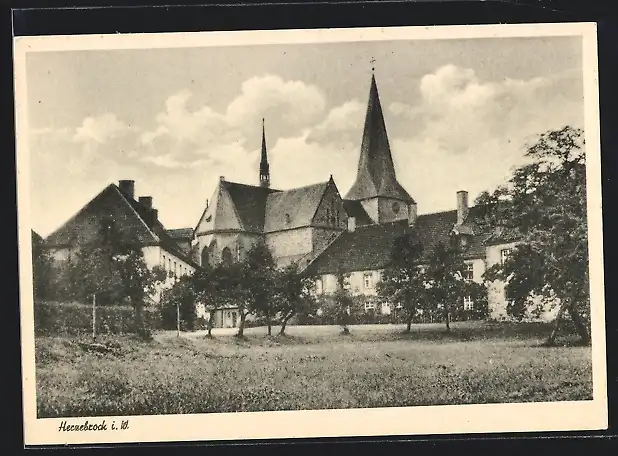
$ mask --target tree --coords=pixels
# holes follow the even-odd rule
[[[33,293],[35,298],[40,299],[48,299],[52,293],[52,287],[53,265],[51,257],[43,247],[43,241],[32,231],[32,257],[33,279]]]
[[[238,289],[237,284],[234,283],[232,271],[227,265],[219,265],[215,267],[204,265],[202,270],[195,273],[192,277],[193,284],[197,299],[201,301],[204,305],[209,314],[207,325],[208,337],[212,337],[212,331],[217,310],[235,300],[231,292]]]
[[[436,310],[443,315],[446,327],[446,332],[450,332],[450,322],[452,314],[458,307],[463,305],[463,298],[471,292],[471,288],[477,288],[465,279],[463,273],[465,268],[465,264],[460,255],[456,242],[446,245],[440,242],[434,248],[429,258],[426,273],[426,289],[427,295],[436,306]],[[453,237],[453,242],[457,239]]]
[[[278,273],[276,278],[275,293],[274,292],[275,303],[274,310],[279,314],[281,327],[279,334],[284,335],[288,321],[295,315],[312,313],[317,310],[317,302],[312,293],[315,283],[313,278],[302,275],[298,269],[298,265],[293,263]]]
[[[393,303],[401,304],[406,314],[407,332],[411,331],[411,324],[414,317],[427,303],[427,290],[425,285],[426,279],[424,272],[420,266],[423,253],[423,247],[416,233],[413,231],[396,238],[391,249],[389,266],[383,271],[381,280],[377,285],[378,296]]]
[[[156,286],[165,279],[165,272],[160,268],[148,269],[145,263],[142,251],[135,238],[129,234],[121,233],[112,217],[105,217],[101,219],[97,235],[91,239],[78,245],[75,261],[71,263],[71,282],[76,295],[84,299],[91,296],[98,302],[105,304],[127,301],[134,309],[135,321],[135,331],[139,336],[149,337],[149,331],[144,325],[142,313],[146,299],[156,291]]]
[[[586,172],[583,131],[567,126],[559,130],[546,132],[538,136],[538,140],[527,148],[526,156],[530,162],[516,169],[510,180],[492,193],[486,192],[480,195],[475,204],[483,211],[482,221],[488,227],[493,227],[517,240],[517,244],[504,264],[498,264],[486,271],[485,276],[488,281],[501,280],[505,282],[505,292],[510,302],[506,310],[511,314],[520,315],[532,308],[560,305],[552,333],[546,342],[552,345],[566,313],[569,316],[582,342],[586,344],[590,342],[588,314],[590,307],[589,296],[587,215],[586,192]],[[536,296],[542,298],[535,303],[530,299]]]
[[[342,328],[342,334],[348,335],[350,332],[348,327],[354,304],[352,297],[349,291],[349,286],[348,282],[349,278],[348,274],[341,273],[337,275],[337,289],[336,289],[333,297],[335,306],[335,317],[337,322]]]
[[[272,333],[272,321],[275,314],[275,306],[272,296],[277,273],[276,264],[268,247],[264,241],[258,241],[247,253],[243,266],[244,278],[245,295],[247,299],[247,309],[241,310],[241,319],[238,336],[242,336],[246,315],[249,313],[255,313],[265,319],[267,324],[269,337]]]
[[[181,325],[188,330],[193,330],[197,319],[195,302],[196,304],[197,294],[195,289],[193,276],[182,276],[170,289],[163,291],[161,302],[161,309],[163,324],[169,329],[177,327],[177,316],[179,316]]]

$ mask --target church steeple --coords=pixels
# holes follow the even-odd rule
[[[270,187],[270,177],[268,160],[267,156],[267,152],[265,134],[264,119],[262,119],[262,136],[261,157],[259,173],[259,181],[261,187]]]
[[[408,203],[414,203],[413,199],[397,180],[379,96],[373,68],[371,82],[360,155],[356,180],[347,194],[345,199],[356,200],[366,200],[374,198],[384,198],[398,200]]]

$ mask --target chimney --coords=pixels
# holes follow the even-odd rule
[[[142,196],[140,197],[139,198],[139,203],[147,209],[152,209],[152,197],[150,196]]]
[[[156,209],[150,209],[150,215],[152,222],[152,223],[156,223],[158,220],[158,210]]]
[[[417,207],[416,203],[412,203],[407,207],[409,208],[408,213],[408,225],[410,226],[414,226],[416,222],[417,216]]]
[[[350,232],[354,232],[356,227],[356,221],[355,217],[350,217],[352,216],[348,217],[348,231]]]
[[[119,189],[129,198],[133,200],[135,195],[135,181],[133,180],[120,180],[119,183]]]
[[[220,181],[224,181],[225,180],[225,176],[220,176]]]
[[[469,209],[468,206],[468,192],[463,190],[457,192],[457,224],[460,225],[464,222],[468,214]]]

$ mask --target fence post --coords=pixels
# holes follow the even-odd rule
[[[93,342],[97,341],[96,340],[96,293],[93,293],[92,302],[92,332]]]

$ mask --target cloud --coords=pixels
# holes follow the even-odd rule
[[[248,153],[260,145],[261,135],[261,118],[266,117],[269,142],[275,142],[279,137],[298,134],[305,128],[314,124],[323,113],[326,103],[323,95],[317,87],[308,85],[301,81],[288,81],[273,75],[249,78],[241,86],[239,95],[232,100],[223,111],[219,112],[208,106],[203,106],[193,110],[188,107],[193,95],[190,91],[184,90],[169,97],[166,102],[166,109],[156,116],[156,127],[141,134],[139,141],[138,151],[146,162],[157,163],[162,166],[171,168],[186,166],[209,166],[215,163],[228,163],[228,153],[244,148]]]
[[[73,138],[74,141],[84,143],[95,142],[101,144],[105,143],[112,139],[120,137],[133,131],[130,126],[118,120],[115,114],[111,113],[106,113],[96,117],[88,117],[83,120],[82,125],[77,128]]]
[[[389,111],[396,124],[408,123],[408,135],[400,128],[391,143],[400,181],[406,186],[418,202],[420,212],[453,208],[455,203],[455,192],[461,189],[468,190],[473,198],[482,191],[491,189],[508,179],[513,168],[523,163],[526,144],[532,142],[539,133],[568,125],[583,128],[583,113],[581,75],[577,72],[568,72],[551,77],[522,80],[482,81],[472,69],[447,65],[421,78],[419,85],[420,99],[414,106],[399,102],[389,105]]]
[[[444,149],[454,154],[471,152],[487,143],[497,140],[508,142],[521,142],[533,135],[568,124],[579,126],[583,124],[583,114],[581,99],[580,75],[570,72],[550,78],[534,78],[526,80],[481,81],[472,69],[446,65],[420,79],[420,102],[413,106],[398,102],[391,105],[388,110],[394,117],[411,123],[417,140],[423,141],[430,138]]]
[[[323,145],[330,145],[334,144],[343,145],[347,143],[357,144],[360,143],[366,107],[359,100],[353,99],[331,109],[323,120],[312,128],[307,138],[308,143],[314,142]]]

